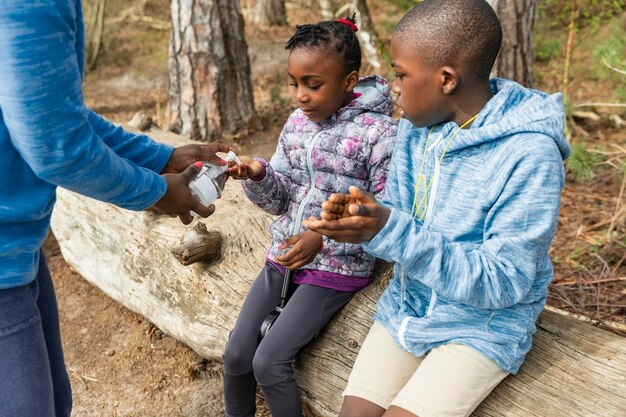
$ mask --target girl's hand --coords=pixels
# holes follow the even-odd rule
[[[330,199],[322,204],[323,211],[320,220],[313,217],[302,223],[308,229],[331,238],[340,242],[359,243],[371,240],[385,225],[390,215],[390,210],[379,204],[372,194],[362,191],[357,187],[351,186],[348,194],[333,194]]]
[[[281,256],[276,256],[276,261],[286,268],[292,270],[300,268],[310,263],[322,249],[322,245],[323,239],[321,235],[315,232],[308,230],[290,237],[280,244],[279,249],[283,249],[289,246],[293,246],[288,252]]]
[[[229,165],[228,174],[231,178],[239,180],[245,180],[251,178],[257,178],[263,174],[263,167],[261,163],[249,157],[245,156],[239,156],[240,162],[241,160],[241,165],[238,166],[233,162]]]
[[[227,153],[229,151],[237,152],[233,146],[216,142],[203,145],[191,144],[178,147],[174,149],[161,174],[176,174],[182,172],[197,161],[207,161],[219,165],[226,165],[225,161],[214,153],[221,152]]]

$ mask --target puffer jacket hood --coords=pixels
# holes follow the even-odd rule
[[[361,79],[355,89],[357,97],[324,122],[312,123],[300,109],[293,112],[284,127],[279,139],[276,151],[269,164],[262,160],[266,167],[265,177],[259,181],[248,180],[243,182],[243,188],[250,200],[269,213],[279,215],[271,226],[272,242],[268,252],[268,260],[274,260],[277,255],[285,252],[277,247],[287,238],[302,231],[301,221],[312,216],[319,216],[321,205],[333,193],[346,193],[349,186],[355,185],[382,198],[386,182],[388,166],[394,145],[397,122],[391,118],[392,101],[389,86],[382,77],[372,76]],[[324,248],[306,268],[334,273],[352,277],[369,278],[373,269],[374,256],[364,253],[361,245],[340,243],[324,238]]]
[[[376,319],[382,322],[402,348],[420,357],[435,346],[450,343],[462,344],[473,348],[494,361],[507,372],[516,373],[531,345],[536,320],[544,305],[553,272],[548,250],[556,228],[564,174],[563,160],[570,154],[570,148],[563,136],[564,117],[560,94],[548,95],[502,79],[493,79],[491,85],[494,95],[479,113],[469,129],[460,130],[456,123],[450,122],[431,128],[417,128],[405,119],[401,120],[391,164],[383,203],[392,209],[385,227],[363,247],[368,253],[395,263],[394,277],[378,302]],[[416,187],[420,180],[429,186]]]
[[[377,113],[384,115],[390,116],[392,111],[392,101],[388,83],[382,77],[376,76],[370,76],[360,80],[354,90],[359,96],[348,104],[337,111],[336,115],[336,119],[340,121],[348,121],[352,120],[359,114],[365,111]]]

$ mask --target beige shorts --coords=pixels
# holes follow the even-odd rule
[[[345,391],[342,396],[353,396],[365,399],[386,409],[392,406],[400,407],[420,417],[449,416],[468,416],[507,375],[497,364],[469,347],[457,344],[445,345],[435,348],[423,357],[417,357],[399,348],[382,324],[376,321],[370,330],[358,354]]]

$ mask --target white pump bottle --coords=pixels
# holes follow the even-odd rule
[[[190,182],[189,186],[193,194],[197,196],[203,205],[208,206],[212,204],[221,196],[225,183],[227,179],[226,172],[228,168],[228,164],[233,161],[240,166],[240,160],[234,152],[230,151],[224,159],[228,163],[224,166],[219,166],[205,161],[201,170],[194,179]],[[198,216],[193,211],[191,215]]]

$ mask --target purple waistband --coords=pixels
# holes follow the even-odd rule
[[[333,289],[339,291],[356,291],[368,285],[370,280],[366,278],[349,276],[319,270],[307,269],[299,269],[294,272],[292,280],[296,284],[308,284]],[[282,274],[286,270],[283,266],[269,259],[265,261],[278,269]]]

